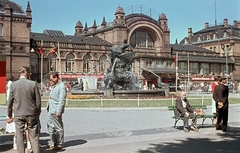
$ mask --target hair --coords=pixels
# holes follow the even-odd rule
[[[13,81],[14,77],[14,76],[11,75],[9,78],[9,80]]]
[[[220,76],[215,76],[214,79],[214,81],[219,81],[220,80]]]
[[[26,73],[30,73],[30,68],[25,66],[21,66],[19,69],[19,72],[22,74]]]
[[[52,76],[54,78],[59,78],[59,73],[57,72],[53,72],[49,73],[49,76]]]
[[[221,82],[223,81],[221,80],[226,80],[226,77],[222,77],[218,80]]]

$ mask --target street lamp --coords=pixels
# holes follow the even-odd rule
[[[226,45],[226,46],[223,44],[221,44],[221,47],[224,53],[225,53],[226,59],[226,75],[227,73],[226,79],[227,79],[226,83],[228,86],[228,59],[227,55],[231,49],[231,45]],[[225,49],[225,47],[226,47],[226,48]]]
[[[13,32],[12,25],[12,20],[13,10],[14,9],[10,8],[10,49],[11,47],[10,54],[10,74],[12,77],[12,51],[13,47],[12,42],[12,30]]]

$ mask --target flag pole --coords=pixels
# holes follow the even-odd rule
[[[41,93],[43,90],[42,91],[43,83],[43,52],[42,50],[41,57],[41,85],[40,83]],[[43,40],[41,40],[41,46],[43,46]]]
[[[58,43],[58,50],[59,64],[59,76],[61,80],[61,62],[60,53],[59,40]]]
[[[176,66],[175,64],[176,72],[176,80],[174,81],[176,81],[175,85],[176,83],[175,90],[177,93],[177,84],[178,86],[177,80],[177,76],[178,62],[178,52],[176,52]]]
[[[188,55],[188,84],[187,84],[189,88],[190,91],[190,75],[189,71],[190,67],[189,58],[189,52]]]

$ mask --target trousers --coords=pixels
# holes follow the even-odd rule
[[[196,127],[197,123],[197,116],[193,113],[187,112],[189,113],[189,117],[185,117],[187,116],[184,114],[184,118],[183,123],[184,123],[184,127],[187,127],[185,128],[189,127],[188,119],[191,118],[192,118],[192,125],[193,123]]]
[[[17,143],[17,147],[18,153],[25,153],[24,140],[24,128],[26,123],[28,127],[30,141],[32,146],[32,149],[34,153],[40,153],[39,140],[38,130],[37,126],[37,122],[39,118],[38,116],[15,116],[14,119],[16,129]]]
[[[57,118],[55,114],[52,114],[48,113],[48,119],[47,126],[51,141],[52,144],[50,144],[56,146],[58,145],[62,145],[63,147],[64,139],[64,128],[62,118],[62,116],[58,117]]]

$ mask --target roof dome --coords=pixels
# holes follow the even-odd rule
[[[118,14],[125,14],[123,8],[119,6],[116,11],[115,14],[115,15]]]
[[[11,1],[5,0],[1,0],[0,3],[0,10],[3,11],[4,11],[7,1],[8,1],[9,6],[12,8],[13,12],[13,13],[17,13],[24,14],[25,13],[20,5],[18,5],[18,4]]]
[[[76,24],[75,28],[78,28],[76,27],[81,28],[83,27],[81,22],[79,20]]]
[[[161,15],[160,13],[159,19],[167,19],[166,15],[163,13]]]

